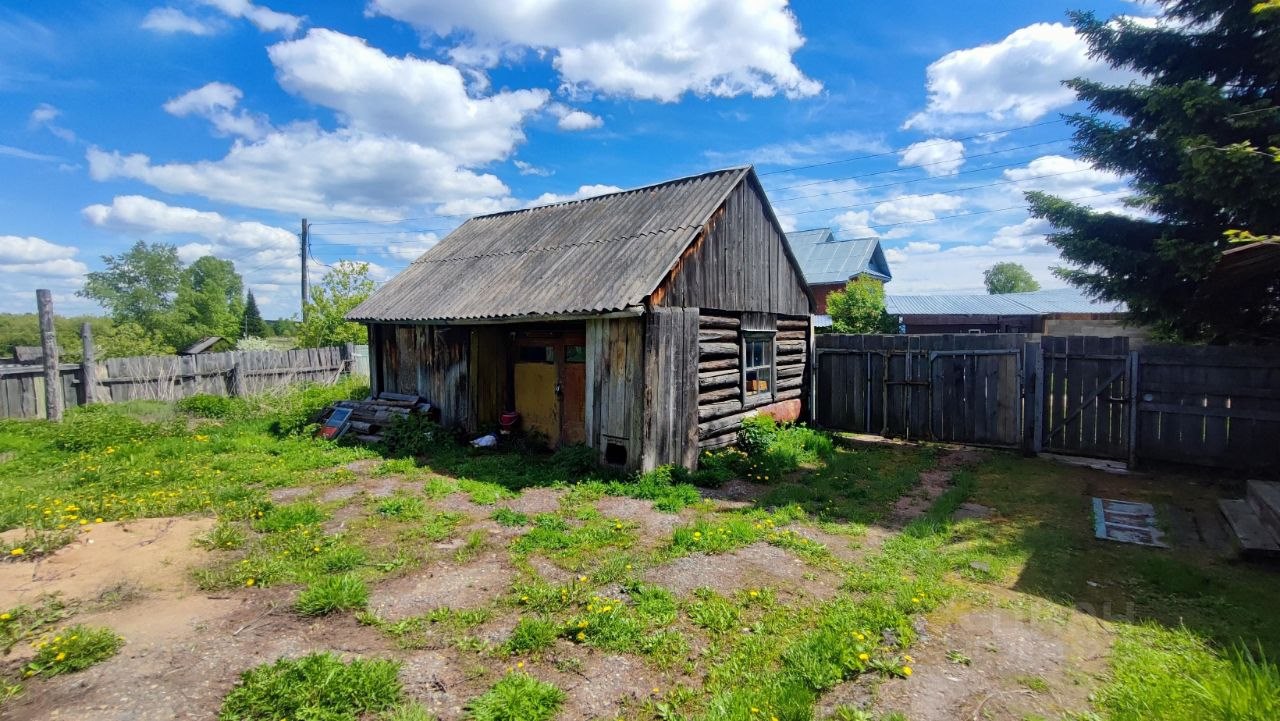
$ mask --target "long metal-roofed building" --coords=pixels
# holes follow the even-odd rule
[[[1146,334],[1142,328],[1128,325],[1125,304],[1094,300],[1075,287],[1030,292],[1001,294],[963,294],[885,295],[886,309],[889,314],[898,318],[906,333],[1041,333],[1051,335],[1091,335],[1104,337],[1123,336],[1143,339]]]
[[[700,449],[731,443],[744,417],[762,411],[791,421],[807,411],[800,402],[809,377],[808,357],[813,299],[753,168],[736,167],[586,199],[475,217],[462,224],[346,316],[369,326],[372,391],[417,394],[438,408],[443,422],[475,433],[496,428],[503,412],[519,412],[525,431],[541,434],[553,445],[583,443],[596,449],[602,462],[646,470],[669,462],[694,467]]]
[[[885,284],[892,279],[892,273],[879,239],[875,237],[848,239],[838,239],[830,228],[819,228],[788,233],[787,238],[798,261],[817,305],[816,314],[827,313],[827,297],[831,292],[844,289],[849,280],[862,278]]]

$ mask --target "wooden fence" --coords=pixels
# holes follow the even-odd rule
[[[1123,460],[1133,465],[1146,461],[1164,461],[1274,473],[1280,466],[1280,349],[1152,346],[1130,351],[1127,338],[1025,336],[1021,334],[893,336],[819,335],[816,342],[815,411],[818,424],[838,429],[903,438],[968,443]]]
[[[91,365],[61,364],[59,368],[64,406],[84,405],[91,390],[94,402],[112,402],[132,400],[175,400],[201,393],[226,396],[246,396],[301,382],[333,383],[344,373],[350,373],[359,362],[352,346],[282,351],[236,351],[186,356],[153,356],[109,359]],[[43,366],[0,366],[0,417],[19,418],[41,418],[45,413]],[[93,378],[92,390],[88,384],[86,378]]]

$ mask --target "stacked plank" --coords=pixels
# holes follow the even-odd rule
[[[359,401],[349,400],[336,402],[334,408],[348,408],[352,411],[349,420],[350,428],[357,440],[366,443],[382,442],[382,434],[391,424],[412,414],[430,414],[433,407],[418,396],[387,392],[382,392],[377,397]]]
[[[776,402],[801,398],[807,358],[809,319],[780,317],[777,321],[775,340],[775,364],[776,396],[765,394],[750,399],[744,404],[742,398],[741,342],[741,319],[737,316],[703,309],[699,317],[698,411],[699,448],[710,449],[732,445],[743,420],[758,407]]]

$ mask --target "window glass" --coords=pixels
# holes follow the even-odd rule
[[[527,345],[519,347],[517,362],[524,363],[555,363],[553,346],[544,346]]]
[[[773,371],[773,336],[745,336],[743,340],[744,345],[743,392],[746,398],[772,393]]]
[[[585,363],[585,347],[581,345],[569,345],[565,347],[565,361],[571,363]]]

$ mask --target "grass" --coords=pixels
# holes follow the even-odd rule
[[[35,643],[36,653],[33,659],[24,666],[23,675],[27,677],[36,676],[50,677],[82,670],[116,655],[124,644],[124,639],[109,628],[88,626],[77,624],[50,634]]]
[[[243,673],[238,683],[224,699],[219,716],[219,721],[273,721],[284,718],[315,719],[326,721],[359,721],[367,714],[394,710],[403,697],[402,688],[398,679],[399,663],[377,659],[356,659],[346,663],[333,654],[317,653],[294,659],[285,659],[253,668]]]
[[[368,601],[368,589],[364,581],[357,577],[348,574],[323,578],[313,583],[300,593],[295,603],[295,609],[303,615],[318,616],[338,611],[354,610],[364,608]]]
[[[509,654],[515,654],[534,653],[545,649],[553,645],[560,632],[559,625],[547,617],[530,617],[526,616],[520,618],[503,646],[503,650]]]
[[[468,718],[474,721],[547,721],[555,716],[565,699],[565,693],[555,686],[537,679],[523,672],[513,672],[506,675],[484,694],[471,701],[467,707]]]

